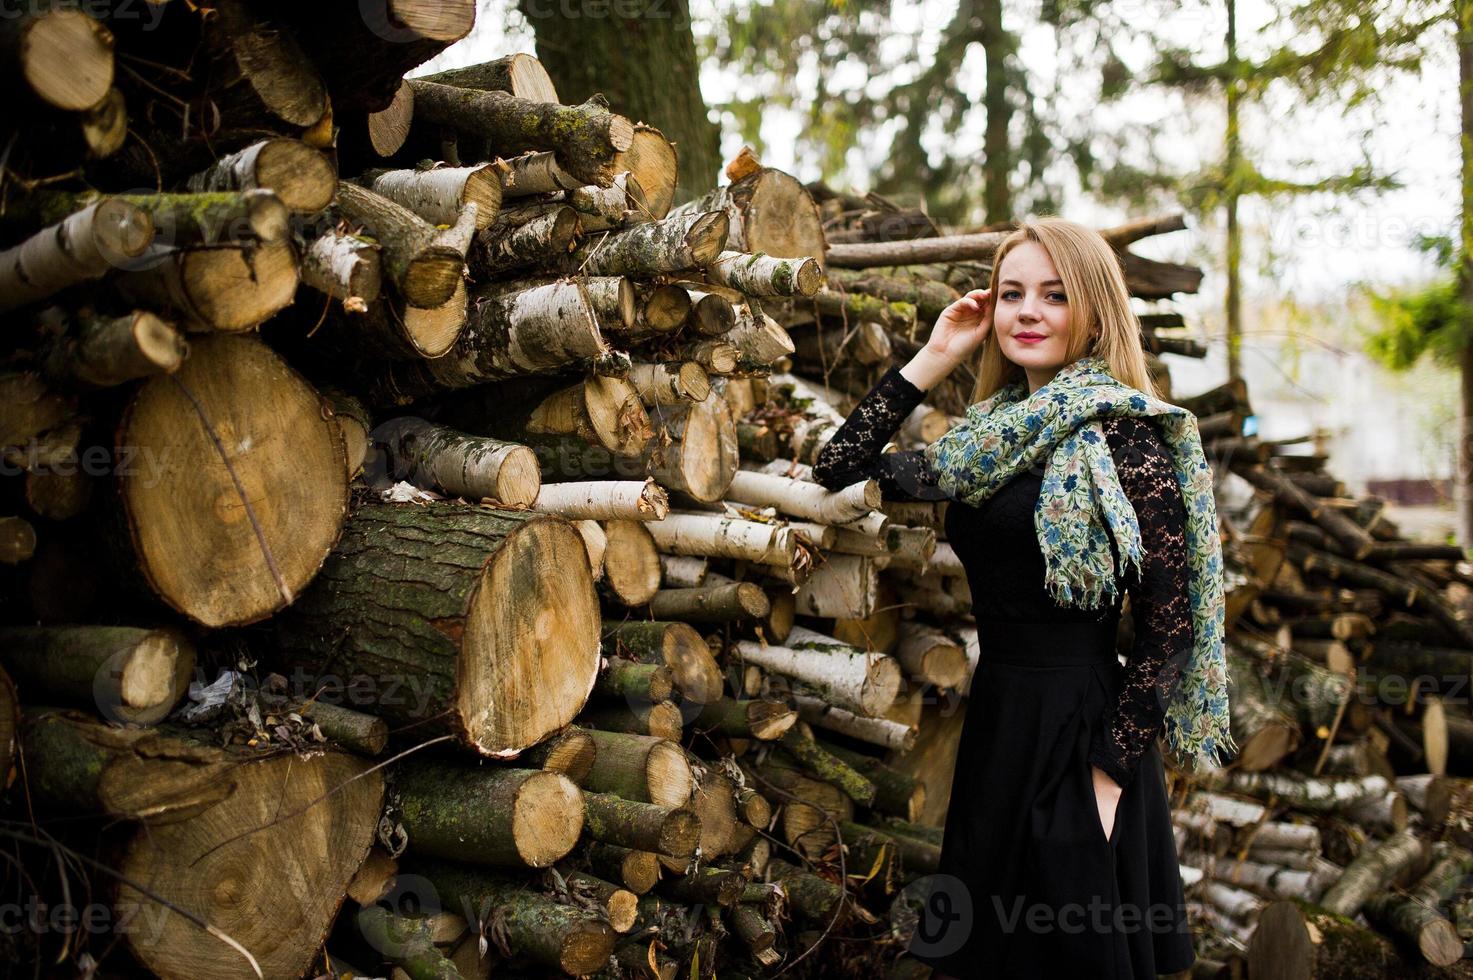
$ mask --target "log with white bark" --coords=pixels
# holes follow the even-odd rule
[[[146,211],[124,200],[108,198],[91,205],[36,233],[19,244],[0,253],[0,311],[14,309],[45,298],[75,284],[100,277],[115,268],[126,266],[143,254],[153,240],[154,226]]]
[[[572,522],[583,539],[588,556],[593,579],[596,583],[604,579],[605,557],[608,546],[608,538],[602,526],[595,520],[573,520]]]
[[[558,165],[555,154],[550,151],[534,151],[502,160],[497,160],[492,165],[498,172],[505,200],[554,193],[579,187],[584,183],[575,176],[566,172]]]
[[[811,481],[742,470],[736,473],[725,495],[726,499],[761,506],[775,507],[779,512],[819,523],[837,525],[859,520],[879,506],[880,496],[878,485],[873,479],[857,483],[840,491],[831,491]]]
[[[488,381],[568,371],[597,361],[610,353],[580,282],[573,280],[507,293],[482,287],[473,293],[466,325],[447,354],[424,362],[389,365],[381,385],[399,399],[410,399],[452,388],[470,387]]]
[[[666,554],[740,559],[771,565],[791,564],[796,558],[797,543],[791,530],[784,526],[745,520],[710,513],[672,510],[663,521],[651,523],[650,528],[659,549]]]
[[[552,483],[543,485],[533,505],[534,509],[556,513],[569,519],[659,521],[664,519],[669,509],[668,494],[651,477],[641,481],[599,481]]]
[[[823,285],[823,273],[817,260],[811,257],[779,258],[764,254],[751,254],[734,251],[724,251],[707,266],[705,271],[712,281],[754,296],[813,296]]]
[[[300,278],[304,284],[343,302],[345,309],[351,312],[362,312],[379,297],[381,286],[381,250],[378,245],[357,236],[337,231],[327,231],[310,242],[303,254]]]
[[[562,200],[579,214],[581,226],[585,232],[604,231],[623,226],[651,220],[645,201],[644,192],[637,179],[627,172],[616,173],[609,187],[600,187],[596,185],[584,186],[564,191]]]
[[[1438,911],[1441,904],[1459,890],[1473,866],[1473,854],[1444,840],[1432,844],[1432,865],[1412,889],[1404,895],[1391,892],[1382,892],[1372,897],[1363,908],[1368,920],[1417,948],[1427,962],[1444,967],[1451,966],[1464,956],[1464,942],[1454,925]]]
[[[723,212],[713,212],[671,215],[663,220],[642,223],[623,229],[590,235],[563,259],[563,267],[590,275],[623,275],[646,276],[664,272],[675,272],[703,265],[719,254],[727,239],[727,217]]]
[[[228,191],[115,195],[112,199],[125,201],[146,213],[154,226],[154,246],[182,246],[281,241],[289,232],[289,211],[274,191],[262,187],[245,191]],[[93,191],[77,192],[40,190],[11,208],[10,219],[41,225],[57,223],[99,201],[105,197]]]
[[[731,231],[727,247],[731,251],[785,258],[812,257],[822,269],[826,264],[826,249],[819,210],[805,187],[790,175],[772,168],[760,168],[730,184],[719,187],[697,200],[673,209],[671,214],[718,210],[726,211],[731,220]]]
[[[337,202],[341,213],[365,235],[377,241],[382,246],[382,270],[408,305],[425,308],[437,307],[450,299],[464,272],[464,255],[449,244],[438,242],[436,228],[403,205],[345,180],[338,185]]]
[[[394,480],[404,480],[426,489],[464,498],[473,503],[488,499],[499,505],[514,507],[532,505],[541,490],[540,473],[535,453],[526,446],[469,434],[412,417],[390,419],[375,430],[375,436],[385,449],[389,473]]]
[[[286,665],[307,675],[360,683],[386,720],[450,734],[487,757],[511,758],[571,721],[587,700],[598,670],[598,605],[582,539],[569,523],[557,517],[437,501],[432,506],[365,504],[357,511],[318,577],[277,626]]]
[[[826,552],[825,560],[816,567],[794,595],[795,611],[804,615],[841,619],[863,619],[873,614],[877,604],[879,571],[874,560],[867,557]]]
[[[221,158],[207,169],[189,178],[184,186],[191,191],[248,190],[262,188],[273,190],[290,211],[297,214],[314,214],[329,206],[337,190],[337,174],[331,161],[319,150],[297,139],[271,138]]]
[[[136,302],[148,304],[177,313],[181,326],[198,331],[238,332],[251,330],[293,302],[300,277],[296,254],[291,244],[284,241],[269,244],[202,248],[159,249],[141,257],[115,280],[120,293]]]
[[[476,279],[484,281],[503,277],[509,272],[549,266],[562,260],[579,236],[578,214],[571,207],[555,206],[526,223],[514,224],[507,220],[505,212],[489,227],[478,235],[469,256],[470,271]]]
[[[1353,916],[1373,896],[1389,887],[1393,880],[1425,859],[1427,843],[1411,831],[1400,831],[1374,846],[1368,846],[1344,871],[1340,878],[1329,887],[1320,899],[1320,903],[1324,908],[1345,916]]]
[[[824,635],[800,626],[794,626],[783,646],[765,645],[754,641],[738,640],[733,646],[734,653],[746,661],[800,682],[820,692],[831,704],[871,718],[879,716],[896,700],[902,680],[900,669],[893,659],[883,654],[858,651]]]
[[[499,156],[506,157],[529,150],[553,150],[561,167],[584,182],[607,187],[617,171],[612,167],[615,154],[631,147],[634,126],[627,118],[610,112],[607,101],[599,94],[578,106],[542,103],[496,91],[478,91],[413,79],[416,118],[488,141]]]
[[[663,582],[666,586],[677,588],[696,588],[705,584],[709,569],[709,561],[703,557],[661,554],[660,561]]]
[[[880,717],[865,716],[831,704],[823,698],[794,693],[793,699],[802,720],[817,727],[831,730],[850,737],[894,751],[903,751],[914,745],[917,735],[917,728]]]
[[[650,408],[677,404],[683,401],[701,402],[708,396],[711,390],[710,379],[704,368],[693,360],[676,362],[652,363],[637,362],[632,365],[628,380],[635,386],[643,403]]]
[[[475,226],[478,231],[491,225],[501,207],[501,183],[495,169],[488,164],[464,167],[438,167],[420,170],[369,170],[358,181],[371,190],[407,208],[434,226],[454,224],[463,206],[469,202],[477,205]]]
[[[697,363],[711,375],[723,376],[731,374],[737,370],[741,351],[736,346],[722,339],[709,338],[679,346],[675,352],[680,359]]]
[[[663,427],[663,434],[646,447],[644,455],[648,473],[670,489],[682,491],[699,501],[708,502],[719,500],[729,487],[739,468],[739,450],[735,422],[729,406],[719,390],[713,390],[702,401],[683,401],[673,405],[655,407],[650,413],[652,422]]]

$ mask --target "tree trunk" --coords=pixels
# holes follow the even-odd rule
[[[572,8],[539,7],[527,0],[520,7],[537,32],[537,54],[565,100],[590,98],[594,93],[605,93],[613,109],[632,119],[657,120],[671,143],[680,148],[680,186],[690,189],[685,193],[701,193],[715,184],[721,163],[717,128],[709,119],[699,86],[698,65],[687,0],[677,0],[669,6],[638,0],[613,17],[589,17]]]
[[[47,297],[71,285],[100,277],[116,267],[125,267],[145,251],[154,237],[153,223],[146,212],[122,199],[105,198],[38,232],[19,244],[0,253],[0,312],[14,309]]]
[[[366,687],[364,694],[387,718],[400,723],[433,721],[424,728],[455,734],[462,743],[490,757],[511,758],[572,720],[589,696],[598,668],[597,605],[582,539],[568,522],[527,512],[499,512],[472,506],[441,503],[433,507],[365,505],[356,514],[314,584],[280,621],[279,633],[287,662],[311,675]]]

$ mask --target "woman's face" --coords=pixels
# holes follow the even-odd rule
[[[994,298],[993,326],[1003,357],[1025,369],[1031,393],[1045,384],[1065,365],[1070,325],[1070,308],[1062,282],[1047,251],[1038,243],[1026,240],[1007,253],[999,270],[997,292]]]

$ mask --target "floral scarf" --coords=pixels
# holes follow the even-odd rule
[[[1224,643],[1225,606],[1222,553],[1211,472],[1204,453],[1195,416],[1187,410],[1152,397],[1113,378],[1104,359],[1091,354],[1063,367],[1052,380],[1029,395],[1025,381],[1015,381],[967,410],[966,419],[924,450],[942,490],[975,507],[1020,473],[1047,460],[1034,520],[1046,564],[1046,586],[1057,603],[1095,609],[1115,598],[1117,577],[1105,527],[1112,534],[1125,566],[1140,568],[1142,543],[1135,509],[1121,488],[1100,420],[1110,416],[1154,416],[1171,454],[1184,499],[1194,642],[1189,659],[1166,700],[1165,727],[1169,747],[1181,762],[1219,764],[1218,754],[1237,752],[1229,730]]]

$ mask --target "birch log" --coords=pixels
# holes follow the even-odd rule
[[[569,519],[656,521],[663,520],[669,511],[668,493],[651,479],[640,481],[600,481],[555,483],[543,485],[533,505],[534,509],[556,513]]]
[[[464,498],[473,503],[489,499],[500,505],[515,507],[530,505],[537,499],[541,486],[536,454],[526,446],[473,435],[430,423],[418,418],[406,417],[391,420],[374,431],[386,449],[390,473],[397,480],[407,480],[417,486]]]
[[[152,241],[154,233],[152,221],[145,211],[123,200],[108,198],[91,205],[38,232],[19,244],[0,253],[0,311],[14,309],[47,297],[69,286],[102,276],[113,268],[125,266],[142,254]]]
[[[799,681],[821,692],[830,703],[867,717],[879,717],[896,700],[902,681],[900,669],[893,659],[883,654],[857,651],[830,638],[801,626],[794,626],[783,646],[764,645],[753,641],[739,640],[733,646],[734,651],[746,661]]]
[[[274,138],[259,142],[221,158],[215,164],[186,180],[186,189],[193,191],[247,190],[262,188],[273,190],[288,209],[297,214],[316,214],[330,204],[337,190],[337,177],[334,166],[322,152],[296,139]]]
[[[369,170],[360,179],[369,189],[407,208],[432,225],[447,225],[455,223],[463,206],[471,202],[477,205],[475,228],[481,230],[491,225],[501,207],[501,183],[494,168],[489,163],[464,167],[438,167],[420,170]]]

